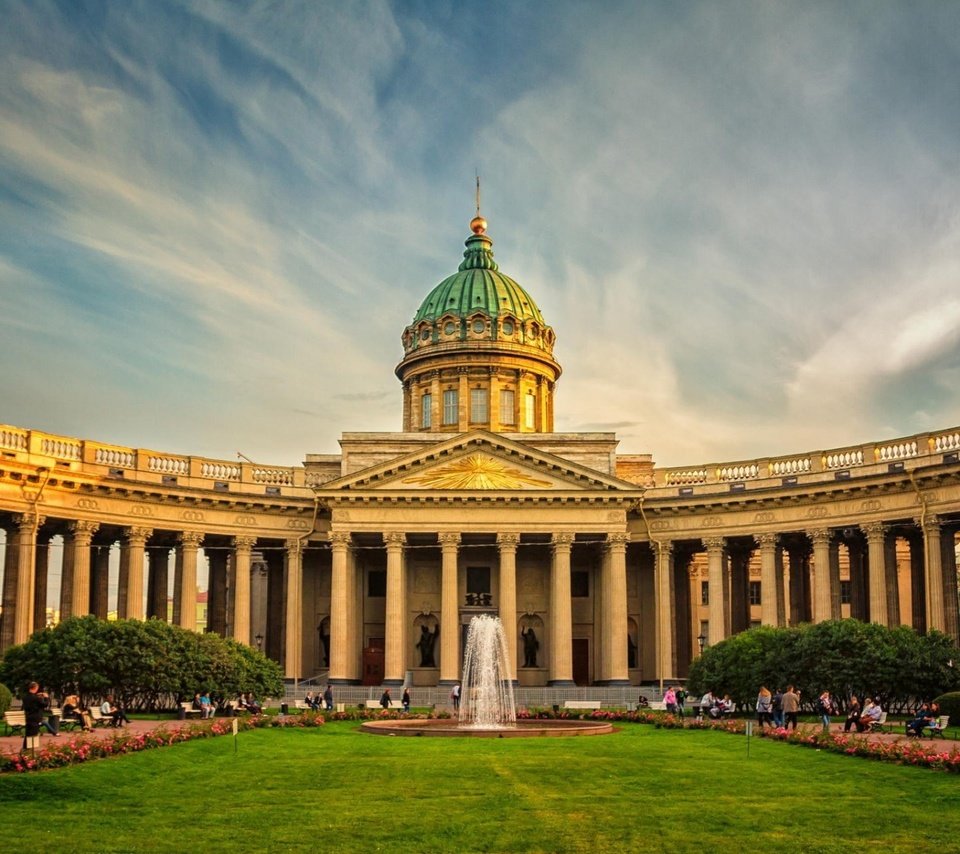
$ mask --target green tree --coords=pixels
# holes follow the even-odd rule
[[[57,626],[34,633],[26,643],[8,648],[0,662],[0,679],[20,690],[33,679],[59,697],[76,691],[84,702],[112,693],[129,708],[151,710],[169,707],[201,690],[220,700],[248,691],[260,696],[279,694],[282,690],[282,675],[277,664],[259,652],[212,633],[202,635],[154,619],[146,621],[130,620],[104,621],[90,616],[65,620]]]

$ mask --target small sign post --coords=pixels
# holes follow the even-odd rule
[[[753,720],[748,720],[745,725],[746,727],[747,753],[748,758],[750,754],[750,742],[752,734],[753,728]]]
[[[238,732],[238,720],[235,716],[232,720],[232,733],[234,738],[235,754],[236,755],[238,751],[238,744],[237,740]]]

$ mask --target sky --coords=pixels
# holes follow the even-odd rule
[[[840,447],[955,427],[960,413],[960,3],[944,2],[450,2],[0,1],[0,423],[120,445],[217,458],[298,466],[308,453],[336,453],[341,432],[401,430],[402,394],[393,370],[402,356],[400,335],[429,291],[457,268],[474,211],[474,174],[482,176],[482,210],[500,269],[531,293],[557,335],[556,430],[617,432],[622,453],[651,453],[658,465],[695,465]]]

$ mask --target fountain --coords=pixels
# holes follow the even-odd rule
[[[502,623],[498,617],[485,614],[473,617],[469,625],[464,660],[459,716],[457,720],[443,719],[420,720],[404,718],[364,722],[360,729],[371,733],[388,735],[506,737],[593,735],[612,732],[612,726],[606,721],[558,720],[517,720],[509,658],[509,647]]]

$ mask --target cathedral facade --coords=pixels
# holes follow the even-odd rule
[[[335,684],[449,685],[459,680],[465,628],[475,614],[496,613],[506,626],[515,679],[520,686],[627,685],[683,678],[701,648],[757,624],[781,626],[848,616],[885,624],[937,630],[958,639],[957,534],[960,524],[960,428],[779,457],[658,469],[649,455],[618,455],[615,433],[554,433],[554,395],[561,368],[553,355],[555,335],[528,292],[498,269],[483,219],[476,217],[459,269],[430,292],[401,336],[402,433],[343,433],[340,455],[307,455],[301,466],[280,467],[168,454],[0,425],[0,528],[6,531],[0,651],[46,625],[52,552],[60,558],[59,618],[85,614],[170,620],[188,629],[218,632],[257,647],[280,662],[289,680],[320,676]],[[198,557],[207,562],[206,618],[198,619]]]

